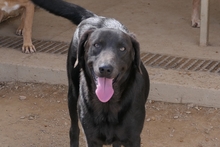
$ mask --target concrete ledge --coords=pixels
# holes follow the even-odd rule
[[[162,101],[176,103],[191,103],[202,106],[212,107],[216,107],[220,108],[220,87],[219,83],[220,79],[220,75],[218,74],[214,74],[206,72],[190,72],[175,70],[167,70],[159,68],[155,68],[147,67],[148,70],[150,75],[151,81],[151,90],[149,98],[156,101]]]
[[[11,81],[32,82],[38,82],[54,84],[63,84],[67,85],[67,81],[66,64],[66,56],[64,55],[42,54],[43,53],[31,54],[24,54],[18,51],[10,49],[2,49],[1,47],[0,54],[0,81]]]
[[[190,103],[201,106],[211,107],[215,107],[220,108],[220,90],[204,88],[201,88],[183,85],[175,85],[167,83],[160,83],[152,81],[150,94],[149,98],[152,100],[157,101],[161,101],[175,103]]]
[[[196,105],[211,107],[216,107],[220,108],[220,84],[219,86],[220,76],[217,74],[212,74],[205,72],[189,72],[173,70],[167,70],[159,68],[155,68],[147,67],[150,76],[151,84],[151,88],[150,92],[149,99],[157,101],[160,101],[176,103],[192,103]],[[66,60],[66,55],[57,55],[41,53],[33,54],[24,54],[18,51],[12,49],[0,48],[0,81],[10,81],[33,82],[39,82],[53,84],[62,84],[67,85]]]

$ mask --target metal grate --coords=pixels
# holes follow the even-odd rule
[[[148,66],[157,68],[172,69],[178,70],[193,71],[198,71],[214,73],[220,74],[220,61],[210,60],[199,59],[195,59],[189,58],[181,57],[166,55],[150,53],[146,53],[142,52],[141,54],[141,58],[145,66]]]
[[[169,55],[165,55],[159,54],[142,52],[141,54],[141,58],[145,66],[148,66],[156,68],[172,69],[177,70],[194,71],[207,72],[220,74],[220,61],[210,60],[201,59],[197,59],[182,57],[173,56]],[[69,45],[69,43],[67,42],[52,41],[42,40],[38,40],[34,39],[32,40],[38,52],[41,52],[55,54],[67,54]],[[0,35],[0,47],[12,48],[14,49],[21,50],[22,45],[23,41],[22,37],[1,37]]]
[[[54,54],[67,54],[69,46],[69,43],[65,42],[53,41],[44,40],[40,40],[32,39],[32,41],[35,46],[37,50],[37,52],[51,53]],[[22,37],[1,37],[0,35],[0,47],[12,48],[14,49],[21,50],[22,45],[23,41]]]

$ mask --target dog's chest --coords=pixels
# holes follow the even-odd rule
[[[4,5],[1,9],[1,10],[6,12],[9,13],[20,8],[20,5],[19,4],[9,5],[9,3],[8,2],[4,2]]]

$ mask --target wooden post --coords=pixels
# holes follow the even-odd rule
[[[209,31],[209,4],[210,0],[201,0],[201,21],[200,36],[200,46],[206,46],[208,45]]]

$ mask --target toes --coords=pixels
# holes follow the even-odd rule
[[[200,28],[200,20],[196,20],[198,21],[192,21],[192,27],[196,28]]]
[[[23,32],[23,29],[17,29],[16,31],[16,35],[21,36],[22,36]]]
[[[36,50],[34,46],[35,45],[23,45],[22,48],[22,52],[27,54],[36,52]]]
[[[192,27],[197,28],[198,27],[198,23],[194,23],[193,25],[192,23]]]

